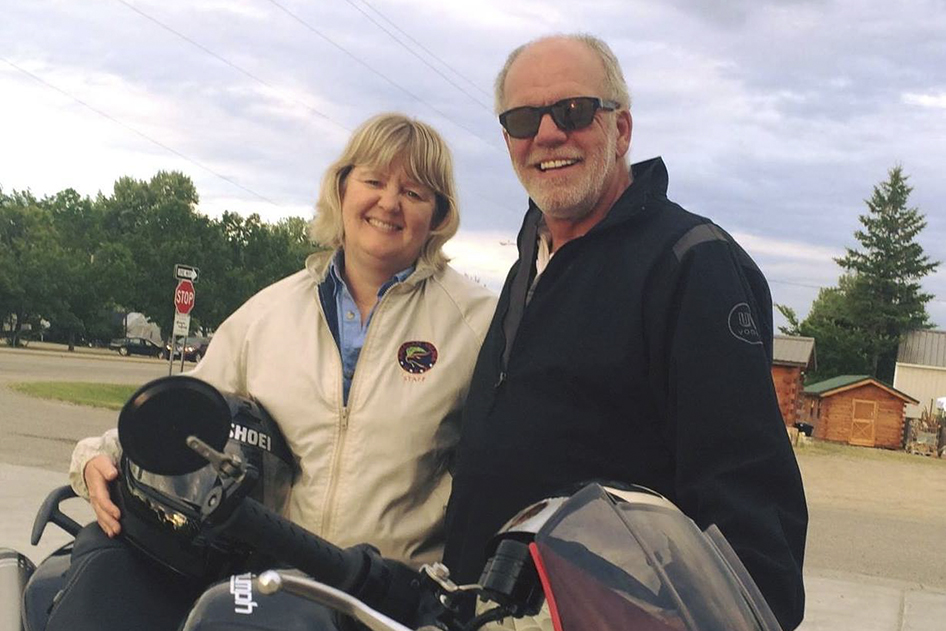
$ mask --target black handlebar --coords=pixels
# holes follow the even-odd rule
[[[34,547],[38,544],[44,532],[46,524],[50,522],[58,526],[74,537],[78,534],[82,527],[81,525],[61,511],[59,506],[61,502],[78,496],[70,486],[62,486],[49,493],[37,513],[32,529],[30,542]]]
[[[317,536],[296,524],[268,509],[252,498],[246,497],[240,502],[231,515],[221,526],[228,535],[295,567],[307,573],[315,579],[347,592],[356,587],[360,576],[365,573],[363,557],[356,549],[342,549]]]
[[[405,624],[412,623],[418,614],[420,599],[420,585],[419,574],[399,562],[384,559],[377,550],[368,545],[340,548],[270,510],[252,498],[246,497],[241,500],[228,518],[217,527],[226,532],[229,537],[240,541],[304,572],[316,580],[354,596],[373,608]]]

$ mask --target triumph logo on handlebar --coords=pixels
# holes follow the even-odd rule
[[[253,600],[252,577],[252,573],[243,573],[245,574],[233,575],[230,579],[230,592],[234,597],[234,612],[240,614],[252,614],[255,607],[259,604]]]
[[[271,439],[269,435],[258,431],[235,423],[231,423],[231,429],[228,437],[252,446],[257,446],[267,451],[271,451]]]

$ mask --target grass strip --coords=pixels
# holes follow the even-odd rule
[[[11,388],[27,395],[39,398],[57,400],[75,404],[116,410],[120,410],[139,385],[78,382],[38,381],[40,382],[22,382],[9,384]]]
[[[805,456],[820,457],[839,457],[852,460],[883,461],[897,461],[918,464],[929,464],[935,466],[946,467],[946,459],[910,454],[904,451],[879,448],[863,447],[817,439],[811,439],[802,446],[796,447],[796,454],[801,457]]]

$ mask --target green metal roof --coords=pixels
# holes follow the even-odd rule
[[[814,394],[819,395],[825,392],[851,385],[858,382],[871,379],[870,375],[842,375],[809,385],[804,388],[805,394]]]
[[[916,399],[869,375],[842,375],[806,386],[803,394],[821,396],[830,392],[863,382],[870,383],[899,397],[908,402],[918,402]]]

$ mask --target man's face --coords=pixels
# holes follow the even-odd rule
[[[512,163],[519,179],[530,196],[547,216],[565,220],[579,220],[604,204],[607,210],[615,200],[614,183],[623,176],[624,164],[619,158],[626,153],[630,139],[630,115],[626,112],[606,112],[599,109],[592,124],[585,128],[569,131],[560,130],[548,114],[543,117],[537,134],[533,138],[519,139],[505,135]],[[606,98],[604,68],[596,55],[582,43],[570,40],[555,39],[538,42],[526,49],[514,62],[506,76],[504,110],[522,106],[544,106],[569,97],[586,96]]]

